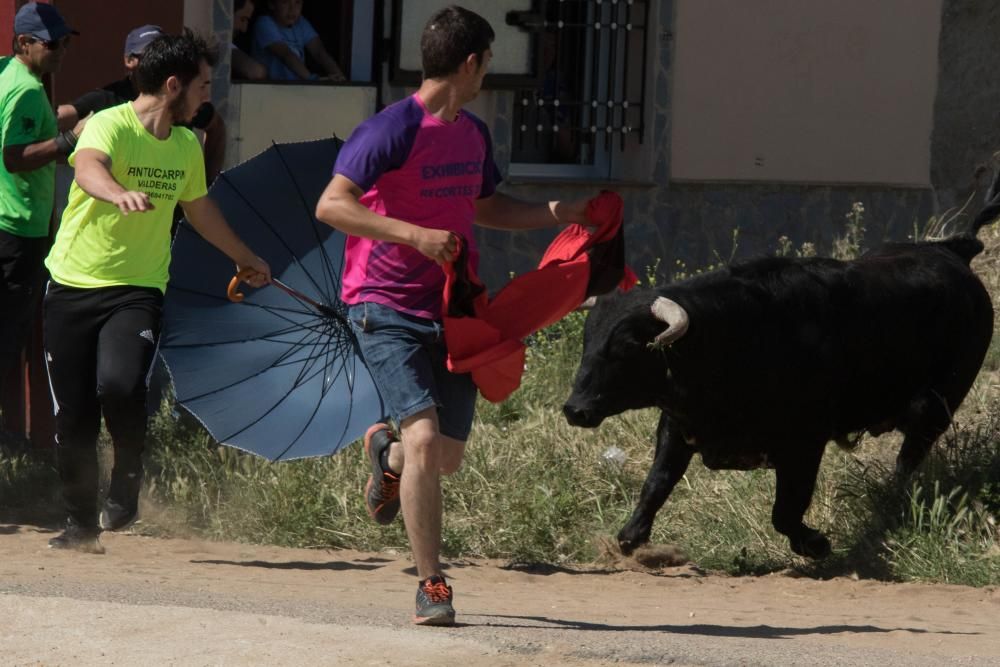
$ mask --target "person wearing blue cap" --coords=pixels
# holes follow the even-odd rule
[[[57,118],[61,130],[70,127],[80,119],[104,109],[137,99],[139,92],[133,77],[145,50],[153,41],[165,35],[160,26],[149,24],[134,28],[126,37],[124,51],[124,63],[127,74],[124,78],[84,94],[69,104],[60,105],[57,109]],[[205,136],[203,148],[207,183],[211,183],[221,170],[224,160],[226,138],[224,122],[211,103],[203,103],[191,118],[179,120],[179,124],[189,128],[203,131]]]
[[[72,150],[82,126],[60,133],[42,82],[42,75],[58,71],[73,31],[52,5],[31,2],[21,7],[14,19],[13,56],[0,58],[0,146],[3,150],[0,165],[0,378],[18,358],[44,282],[43,260],[48,248],[49,226],[54,204],[55,160],[65,158]]]

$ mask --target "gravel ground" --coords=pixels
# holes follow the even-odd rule
[[[1000,665],[1000,590],[937,585],[891,584],[845,578],[819,581],[780,574],[753,579],[708,575],[688,566],[649,571],[581,567],[512,569],[494,561],[453,561],[446,572],[455,589],[459,624],[456,628],[418,628],[409,623],[417,578],[405,555],[288,549],[120,534],[102,537],[108,553],[98,556],[47,550],[48,530],[32,525],[0,524],[0,647],[5,665],[302,665],[306,664],[425,665],[870,665],[883,666]]]

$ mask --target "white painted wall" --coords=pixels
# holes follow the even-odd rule
[[[496,34],[495,44],[503,46],[494,50],[489,72],[497,74],[523,74],[532,72],[531,34],[505,23],[507,12],[515,10],[523,11],[532,9],[532,0],[464,0],[458,4],[478,14],[488,21]],[[404,70],[421,71],[420,37],[427,21],[434,12],[450,3],[440,0],[407,0],[402,6],[401,33],[404,37],[401,46],[400,62]]]
[[[375,88],[371,86],[248,84],[232,84],[229,104],[235,104],[239,111],[239,120],[230,133],[231,148],[227,153],[227,159],[242,162],[265,150],[273,142],[293,142],[338,136],[345,140],[357,125],[375,113]]]
[[[930,185],[930,144],[937,77],[941,0],[740,0],[677,0],[676,7],[674,78],[671,105],[672,120],[671,177],[677,180],[887,184],[921,186]]]

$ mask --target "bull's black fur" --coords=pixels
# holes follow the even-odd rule
[[[887,245],[849,263],[825,258],[763,258],[658,289],[638,289],[598,300],[586,323],[582,362],[564,411],[571,424],[593,427],[610,415],[641,407],[661,407],[655,458],[634,513],[617,538],[625,554],[648,540],[655,515],[698,451],[709,468],[773,467],[776,471],[776,494],[772,517],[775,529],[789,537],[793,552],[818,558],[829,554],[829,540],[801,522],[811,499],[823,451],[828,441],[848,442],[853,433],[898,430],[905,435],[897,460],[897,474],[911,474],[947,427],[978,373],[993,332],[993,311],[989,295],[968,264],[984,247],[972,234],[943,241]],[[649,344],[666,325],[652,316],[649,305],[659,295],[680,303],[690,316],[690,330],[671,346],[660,350]]]

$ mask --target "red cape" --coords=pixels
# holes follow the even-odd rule
[[[616,286],[626,291],[637,283],[636,276],[624,263],[623,202],[616,193],[604,192],[587,203],[587,218],[598,227],[592,230],[579,224],[570,225],[552,241],[537,269],[515,278],[491,299],[476,274],[468,269],[464,245],[457,260],[445,267],[446,281],[444,289],[443,316],[449,370],[458,373],[470,372],[482,396],[493,402],[503,401],[519,386],[524,368],[526,346],[522,339],[557,321],[578,307],[587,297],[608,292]]]

